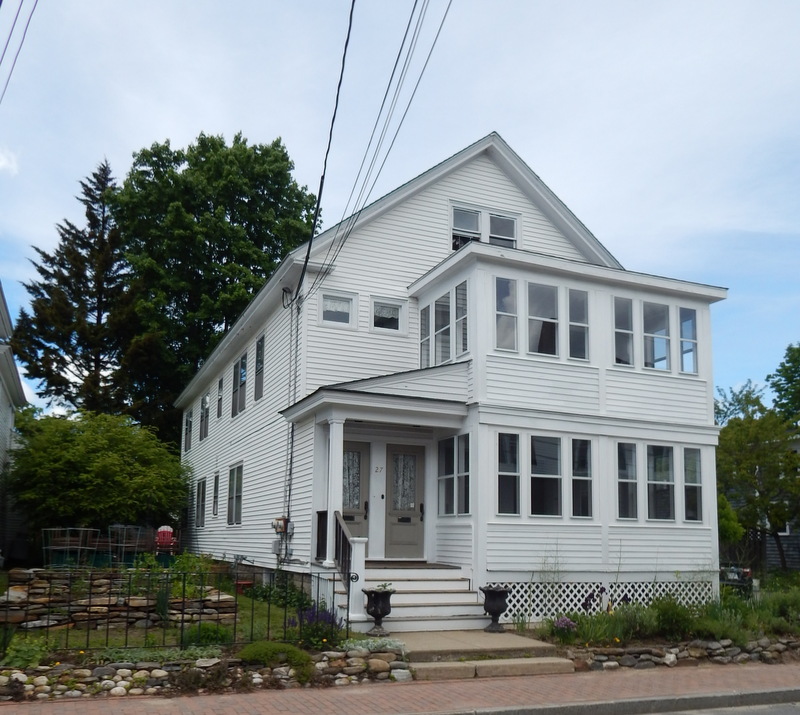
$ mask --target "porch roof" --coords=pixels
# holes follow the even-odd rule
[[[337,387],[323,387],[280,412],[288,421],[296,423],[312,418],[319,424],[332,419],[352,420],[453,429],[461,427],[468,411],[466,403],[461,401],[423,397],[367,392]]]

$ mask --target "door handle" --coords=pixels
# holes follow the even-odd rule
[[[424,514],[425,510],[424,507],[424,503],[420,503],[420,520],[421,522],[424,521]]]
[[[369,502],[367,499],[364,503],[364,520],[368,519],[369,506]]]

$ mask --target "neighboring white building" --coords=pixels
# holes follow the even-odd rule
[[[418,594],[394,597],[390,629],[420,628],[419,614],[429,618],[427,628],[470,627],[470,614],[480,613],[478,586],[505,583],[510,589],[508,619],[515,611],[533,619],[582,606],[587,597],[644,600],[669,592],[687,600],[711,596],[718,568],[710,305],[726,297],[725,289],[626,271],[497,134],[492,133],[314,239],[300,300],[285,308],[300,278],[307,246],[291,252],[176,401],[184,413],[184,459],[195,471],[192,548],[225,559],[244,554],[259,565],[332,575],[346,553],[361,581],[392,581],[396,588]],[[417,583],[426,573],[444,577],[446,570],[379,571],[378,566],[445,565],[466,584],[468,609],[454,593],[441,620],[432,615],[430,590],[451,591],[445,582]],[[362,604],[356,598],[350,614],[356,620]]]
[[[20,377],[10,347],[7,343],[13,332],[13,326],[3,291],[0,284],[0,553],[5,558],[24,555],[24,520],[16,514],[6,495],[2,481],[2,474],[8,465],[13,436],[15,409],[26,404]]]

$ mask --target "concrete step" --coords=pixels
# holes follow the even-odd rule
[[[429,589],[470,590],[471,585],[469,579],[458,576],[433,575],[415,576],[410,575],[388,579],[367,574],[364,581],[356,582],[355,587],[360,588],[376,587],[384,583],[390,583],[392,588],[397,591],[408,590],[418,588]]]
[[[393,608],[392,614],[383,620],[383,626],[391,635],[412,632],[416,632],[422,629],[439,632],[458,631],[467,630],[471,631],[480,630],[490,623],[490,617],[483,615],[429,615],[403,618],[397,617]],[[367,617],[365,621],[351,621],[351,630],[364,633],[368,631],[375,625],[371,618]]]
[[[477,677],[492,677],[545,675],[574,673],[573,660],[551,656],[525,658],[504,658],[480,660],[426,662],[414,663],[412,669],[416,680],[425,680],[471,679]]]
[[[426,602],[420,599],[412,600],[408,602],[396,602],[393,595],[391,605],[391,614],[387,616],[387,620],[392,618],[397,619],[416,618],[428,616],[452,617],[467,616],[483,616],[484,612],[483,605],[472,601],[465,602],[461,601],[430,601]]]

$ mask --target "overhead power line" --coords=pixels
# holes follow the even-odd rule
[[[5,95],[18,58],[26,37],[29,26],[35,10],[38,4],[38,0],[34,0],[33,6],[26,22],[21,39],[1,93],[0,94],[0,105]],[[20,4],[6,42],[4,48],[2,56],[0,56],[0,67],[1,67],[18,19],[24,0],[20,0]]]
[[[308,295],[313,294],[331,271],[337,258],[354,227],[374,188],[386,163],[421,82],[441,33],[452,2],[449,0],[416,81],[413,89],[381,161],[377,165],[380,154],[395,112],[402,89],[407,77],[413,56],[417,47],[430,0],[424,0],[415,21],[413,21],[418,2],[414,3],[409,20],[381,106],[375,121],[370,139],[350,196],[352,198],[356,186],[361,179],[361,185],[352,213],[345,222],[344,217],[347,213],[350,203],[349,198],[336,232],[329,245],[322,267],[309,290]],[[373,149],[368,168],[362,179],[362,170],[364,165],[384,110],[386,110],[379,137]],[[395,83],[395,76],[402,57],[402,68]],[[387,110],[385,101],[391,93],[392,98]],[[409,30],[413,24],[414,30],[409,40]],[[372,175],[376,165],[378,170]]]

